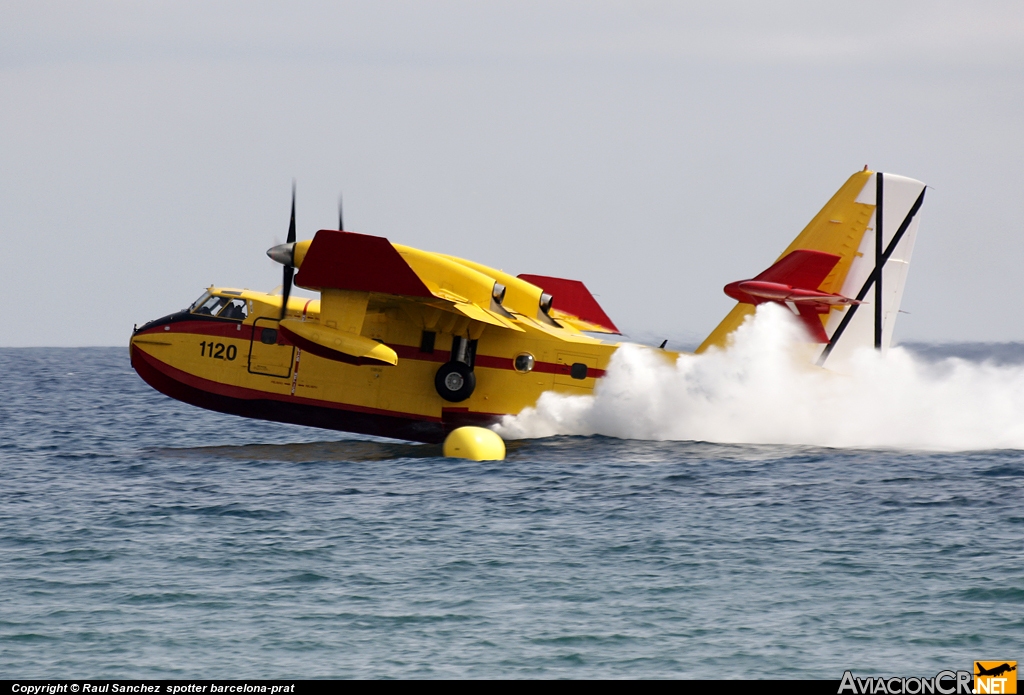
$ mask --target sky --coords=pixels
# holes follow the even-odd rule
[[[337,196],[344,194],[346,228],[505,269],[584,280],[615,322],[630,335],[698,343],[733,305],[721,288],[766,269],[850,174],[866,166],[929,183],[896,341],[1021,341],[1024,327],[1016,300],[1024,248],[1024,3],[1016,2],[632,2],[214,2],[4,2],[0,10],[0,274],[7,319],[0,330],[0,346],[127,345],[132,326],[185,307],[210,284],[268,290],[280,284],[281,270],[264,252],[286,236],[292,179],[296,180],[299,238],[337,226]]]

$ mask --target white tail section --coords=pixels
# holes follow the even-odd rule
[[[832,311],[824,330],[832,342],[824,347],[818,359],[818,364],[843,361],[857,348],[874,346],[884,353],[890,345],[902,297],[919,222],[918,212],[924,199],[925,183],[908,178],[879,172],[874,174],[864,186],[856,202],[876,206],[839,294],[865,302]]]

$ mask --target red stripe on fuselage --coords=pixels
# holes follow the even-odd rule
[[[417,347],[398,345],[387,345],[394,349],[400,360],[404,359],[443,363],[448,362],[451,358],[451,351],[436,350],[432,353],[423,353]],[[477,354],[474,359],[474,367],[511,371],[515,371],[513,359],[509,358]],[[533,371],[544,373],[563,374],[568,375],[571,371],[571,365],[560,363],[538,362],[534,364]],[[606,371],[597,368],[588,367],[588,378],[602,378]]]
[[[163,375],[186,386],[208,393],[240,400],[272,400],[295,403],[323,408],[327,408],[434,422],[442,422],[441,418],[366,407],[285,394],[281,394],[222,383],[194,375],[172,366],[133,346],[133,362],[137,356]]]
[[[154,335],[166,333],[185,333],[197,335],[239,339],[249,341],[253,339],[254,326],[232,322],[193,320],[185,320],[150,328],[136,335]],[[395,351],[400,360],[405,359],[441,363],[448,362],[451,358],[451,352],[446,350],[436,350],[432,353],[421,352],[418,346],[386,345]],[[474,366],[484,368],[515,371],[513,359],[479,354],[475,356]],[[536,372],[569,375],[572,365],[537,361],[532,369]],[[602,378],[605,374],[605,370],[588,367],[587,378]],[[289,344],[281,331],[279,344]],[[309,346],[300,346],[307,350]]]
[[[442,413],[441,422],[414,419],[305,404],[294,398],[278,400],[265,398],[243,399],[220,395],[190,386],[169,376],[156,366],[163,364],[133,345],[131,352],[132,365],[143,380],[158,391],[174,399],[210,410],[252,418],[430,443],[441,443],[449,431],[464,424],[480,424],[479,420],[469,423],[465,414]],[[497,416],[492,416],[489,423],[497,421]],[[471,418],[480,418],[481,414],[472,414]]]

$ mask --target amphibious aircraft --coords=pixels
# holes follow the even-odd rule
[[[536,403],[543,391],[591,394],[619,344],[620,331],[581,281],[530,274],[512,275],[456,256],[418,250],[380,237],[341,230],[319,230],[310,240],[296,241],[294,188],[287,241],[266,252],[284,267],[281,295],[211,285],[189,308],[137,327],[130,340],[131,365],[146,382],[165,395],[200,407],[243,416],[425,442],[441,442],[451,430],[466,425],[486,426]],[[738,303],[696,351],[726,347],[732,334],[760,303],[772,302],[788,307],[806,328],[810,357],[819,364],[839,360],[860,344],[884,350],[890,343],[916,235],[925,185],[912,179],[865,170],[852,175],[771,266],[752,279],[728,284],[724,291]],[[292,284],[320,293],[319,300],[291,297]]]

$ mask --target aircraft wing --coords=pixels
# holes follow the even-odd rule
[[[615,334],[622,334],[597,302],[593,295],[581,281],[530,274],[519,274],[519,278],[539,287],[553,297],[552,311],[559,322],[568,323],[579,330]]]
[[[463,267],[440,256],[393,244],[385,238],[344,231],[320,230],[304,251],[296,281],[296,285],[321,291],[330,290],[365,292],[381,295],[393,295],[397,301],[427,302],[432,306],[464,316],[472,320],[509,330],[523,331],[507,317],[491,307],[491,297],[494,280],[475,270]]]
[[[550,313],[551,317],[557,321],[557,323],[564,327],[566,326],[577,331],[583,332],[613,334],[620,335],[618,332],[612,331],[606,326],[588,322],[572,315],[553,308]]]
[[[390,242],[382,237],[340,231],[322,230],[317,233],[305,252],[295,282],[299,286],[317,290],[332,289],[372,292],[419,297],[435,297]]]

